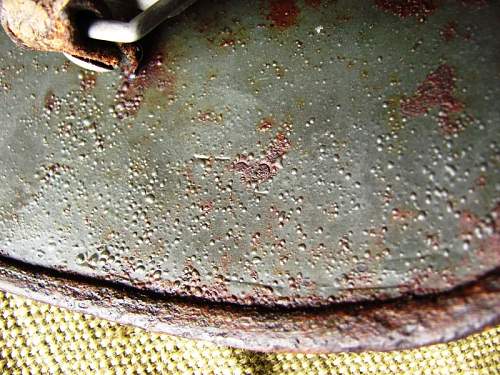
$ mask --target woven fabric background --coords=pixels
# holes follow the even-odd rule
[[[218,346],[208,343],[177,338],[165,335],[152,334],[136,328],[118,325],[110,322],[32,301],[0,292],[0,374],[162,374],[166,373],[193,374],[385,374],[500,374],[500,326],[452,343],[429,346],[414,350],[384,353],[367,352],[358,354],[305,355],[289,354],[262,354]]]

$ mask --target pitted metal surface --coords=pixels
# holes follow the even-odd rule
[[[200,2],[150,38],[143,67],[134,79],[119,74],[95,75],[78,70],[56,55],[18,51],[3,34],[0,40],[0,100],[4,111],[0,123],[0,251],[3,256],[62,271],[124,283],[141,289],[182,296],[193,296],[215,301],[255,305],[318,306],[335,302],[375,300],[447,290],[495,269],[500,265],[499,199],[500,77],[500,2],[449,1],[404,12],[385,1],[241,1]]]

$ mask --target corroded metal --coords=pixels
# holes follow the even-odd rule
[[[6,258],[93,280],[106,280],[148,295],[138,325],[172,333],[209,338],[196,329],[183,328],[180,317],[164,329],[153,312],[148,317],[146,305],[156,298],[175,298],[163,303],[190,319],[191,299],[228,304],[234,313],[252,310],[250,322],[224,331],[209,307],[199,318],[213,340],[243,347],[300,350],[389,349],[456,338],[497,320],[499,295],[490,282],[482,281],[455,294],[411,300],[411,296],[445,292],[490,274],[493,279],[500,264],[499,142],[500,110],[494,101],[500,94],[498,2],[416,2],[404,9],[389,1],[265,1],[258,3],[242,1],[200,2],[144,43],[144,65],[135,77],[83,73],[54,56],[20,53],[2,37],[0,48],[7,52],[0,59],[0,97],[5,113],[0,128],[0,253]],[[360,343],[369,336],[358,335],[352,347],[332,343],[353,326],[346,323],[337,332],[327,321],[336,322],[344,308],[352,312],[345,322],[359,319],[360,330],[387,318],[397,328],[417,319],[420,323],[403,339],[385,329],[375,331],[390,338]],[[12,286],[29,274],[10,272],[3,287],[42,298],[44,287],[68,305],[82,298],[65,295],[60,282],[47,281],[35,294],[31,288]],[[98,309],[90,302],[87,311],[125,322],[111,308],[120,293],[115,291]],[[278,316],[303,315],[300,325],[280,325]],[[364,310],[374,304],[387,314],[383,319]],[[437,321],[425,327],[418,305]],[[264,345],[266,335],[280,338],[276,344]],[[75,294],[84,293],[84,285],[74,281]],[[258,345],[250,332],[261,329]],[[463,307],[459,318],[453,304]],[[291,313],[283,308],[307,308]],[[285,330],[297,331],[286,339]],[[256,307],[276,309],[264,313]]]
[[[0,289],[58,306],[122,323],[137,326],[151,331],[210,341],[223,345],[262,351],[275,351],[325,353],[331,352],[404,349],[459,339],[471,333],[500,323],[498,312],[500,308],[499,292],[500,288],[498,273],[483,278],[473,284],[458,288],[446,295],[402,299],[383,303],[375,302],[360,304],[341,304],[319,309],[299,309],[285,310],[231,305],[209,304],[203,301],[169,298],[90,279],[85,280],[31,266],[27,267],[0,259]]]
[[[119,10],[113,12],[103,0],[3,0],[0,3],[0,18],[3,28],[15,43],[23,47],[43,51],[63,52],[108,67],[115,68],[122,66],[125,70],[132,71],[137,68],[140,54],[135,45],[115,44],[99,42],[89,39],[86,34],[85,25],[89,18],[116,17],[121,17],[126,14],[131,2],[123,2]]]

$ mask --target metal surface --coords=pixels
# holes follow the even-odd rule
[[[176,16],[193,4],[196,0],[165,0],[138,2],[138,7],[144,11],[128,22],[113,20],[107,20],[97,19],[89,22],[86,32],[88,37],[99,40],[123,43],[132,43],[138,41],[149,33],[165,20]],[[100,73],[112,71],[113,67],[104,65],[63,52],[63,55],[69,60],[82,68]]]
[[[79,71],[56,56],[19,52],[2,36],[0,47],[5,52],[0,60],[0,98],[4,111],[0,131],[0,252],[7,259],[129,286],[135,290],[227,303],[265,306],[312,307],[340,302],[363,302],[445,291],[491,272],[494,281],[500,261],[499,202],[500,74],[499,2],[444,2],[434,8],[424,1],[404,11],[388,1],[278,1],[200,2],[152,37],[144,68],[133,80],[114,73],[102,77]],[[406,340],[378,341],[359,334],[350,349],[404,347],[455,338],[498,320],[498,289],[471,286],[460,304],[450,296],[425,305],[440,311],[439,303],[447,306],[425,330],[415,303],[406,301],[407,310],[392,302],[381,305],[379,312],[405,328],[415,317],[418,334],[409,329]],[[331,307],[300,316],[319,325],[312,330],[305,321],[295,326],[279,325],[280,308],[276,310],[254,346],[250,333],[266,315],[256,310],[245,325],[226,331],[202,314],[199,319],[213,333],[207,337],[194,329],[190,334],[242,347],[300,350],[348,350],[333,344],[332,327],[323,322],[336,320],[337,308]],[[43,298],[24,282],[28,276],[4,277],[3,288]],[[144,305],[141,316],[149,323],[133,323],[145,327],[159,321]],[[178,320],[162,331],[190,335]],[[280,331],[280,344],[264,346],[264,337]],[[360,314],[365,328],[381,317]],[[351,328],[359,312],[351,314],[342,327]],[[45,288],[60,296],[61,283]],[[107,317],[122,321],[112,310],[112,296]],[[174,315],[174,304],[163,310]],[[453,303],[462,308],[459,319]],[[283,332],[295,330],[287,340]],[[294,341],[302,334],[310,339]],[[489,306],[478,308],[487,299]]]
[[[138,292],[107,283],[70,277],[30,266],[26,267],[15,265],[0,259],[0,289],[83,313],[91,314],[125,324],[134,325],[148,330],[191,338],[208,340],[219,344],[262,351],[313,352],[334,352],[402,349],[458,339],[486,327],[491,327],[500,323],[498,315],[500,304],[498,297],[500,286],[498,275],[491,275],[472,285],[457,288],[445,296],[424,297],[379,303],[351,304],[341,304],[319,309],[298,309],[286,310],[228,305],[208,304],[201,301],[170,298]]]
[[[145,8],[141,8],[144,10],[131,20],[127,22],[115,20],[95,20],[90,23],[87,33],[90,38],[108,41],[127,43],[132,43],[137,41],[142,38],[153,30],[160,24],[166,20],[179,14],[196,1],[194,0],[159,0]],[[139,4],[142,6],[147,4]]]
[[[103,65],[99,65],[89,60],[85,60],[71,55],[67,53],[63,52],[63,55],[70,61],[78,66],[87,70],[89,70],[100,73],[104,73],[109,72],[113,70],[113,68],[108,66]]]

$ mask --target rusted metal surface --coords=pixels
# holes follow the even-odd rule
[[[157,310],[179,317],[166,326],[145,307],[150,302],[126,303],[142,320],[135,324],[171,333],[207,338],[241,347],[300,350],[390,349],[455,338],[497,320],[499,295],[488,280],[445,297],[384,303],[395,298],[445,292],[497,270],[500,264],[499,140],[500,110],[495,101],[500,94],[500,40],[499,36],[500,2],[416,2],[404,9],[389,1],[268,1],[239,1],[201,2],[144,43],[144,64],[135,78],[114,74],[98,76],[76,70],[55,56],[17,52],[3,36],[0,47],[5,52],[0,61],[0,98],[5,112],[0,129],[0,253],[6,259],[127,286],[135,291],[176,298]],[[74,283],[74,296],[63,297],[67,290],[51,278],[36,291],[20,282],[28,273],[4,272],[4,287],[46,300],[44,287],[65,305],[81,299],[84,284]],[[228,304],[232,315],[252,311],[248,325],[230,325],[226,331],[215,308],[191,307],[191,299]],[[363,343],[369,333],[357,333],[351,344],[333,343],[355,326],[389,336]],[[118,320],[111,307],[122,294],[115,292],[100,307],[90,302],[87,311]],[[403,338],[398,330],[417,319],[420,323]],[[185,323],[197,314],[206,331]],[[296,325],[285,323],[289,316],[303,317]],[[391,324],[377,322],[384,310]],[[422,324],[425,313],[437,321]],[[265,345],[266,334],[278,341]],[[344,314],[347,323],[334,327]],[[454,305],[463,307],[459,320]],[[284,307],[312,310],[291,312]],[[256,307],[277,309],[264,313]]]
[[[0,20],[4,30],[17,45],[27,48],[44,51],[63,52],[113,68],[121,67],[129,72],[135,70],[138,66],[140,54],[135,44],[116,44],[100,42],[87,38],[84,27],[89,17],[97,18],[110,17],[120,18],[131,13],[131,1],[122,2],[119,8],[109,6],[113,1],[107,3],[101,0],[1,0],[0,5]]]
[[[319,309],[300,309],[286,310],[230,305],[208,304],[202,301],[169,298],[139,292],[135,289],[125,288],[92,279],[85,280],[29,266],[25,267],[0,259],[0,288],[10,292],[69,309],[136,326],[152,331],[211,341],[219,344],[262,351],[277,351],[323,353],[331,352],[402,349],[458,339],[471,333],[500,323],[498,312],[500,308],[500,281],[498,272],[483,278],[474,284],[461,287],[446,295],[420,297],[387,302],[373,302],[361,304],[342,304]]]

